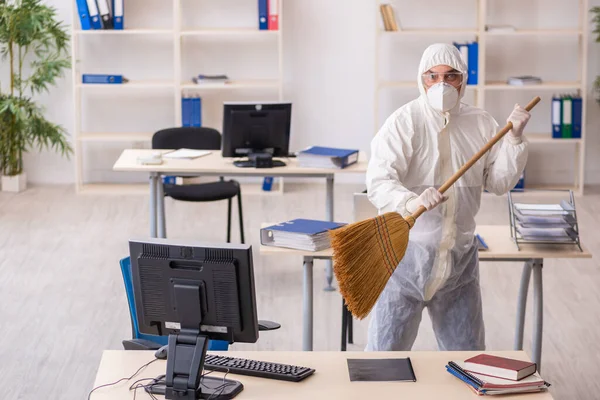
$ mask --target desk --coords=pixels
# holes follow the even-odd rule
[[[522,350],[527,296],[532,270],[534,275],[533,288],[534,318],[533,343],[533,360],[541,367],[543,320],[543,290],[542,277],[543,259],[548,258],[591,258],[591,253],[582,245],[583,251],[579,250],[576,245],[543,245],[523,244],[520,251],[511,239],[509,226],[499,226],[483,225],[476,228],[476,232],[481,235],[488,246],[488,250],[479,252],[479,261],[500,261],[511,262],[524,261],[524,265],[518,297],[517,317],[514,344],[514,350]],[[308,351],[312,350],[313,336],[313,309],[312,272],[314,259],[332,259],[332,249],[315,252],[304,251],[266,246],[260,246],[260,253],[266,255],[295,255],[303,257],[304,263],[303,328],[303,350]],[[273,224],[263,224],[264,228]]]
[[[299,166],[296,158],[285,159],[286,166],[282,167],[264,169],[252,168],[240,168],[233,165],[234,159],[222,157],[220,151],[214,151],[209,155],[190,160],[172,159],[163,159],[162,165],[138,165],[137,158],[142,155],[147,154],[158,150],[143,150],[125,149],[113,167],[113,171],[134,172],[144,172],[149,174],[150,192],[150,237],[166,238],[166,229],[163,186],[160,181],[161,175],[193,176],[203,175],[220,176],[248,176],[263,177],[267,176],[280,177],[326,178],[326,219],[332,222],[334,218],[334,194],[333,187],[335,174],[366,173],[367,163],[362,153],[357,163],[343,169],[313,168],[305,168]],[[331,286],[333,278],[333,270],[328,262],[327,273],[328,290],[334,290]]]
[[[222,354],[236,357],[283,363],[311,367],[317,370],[313,375],[298,383],[229,374],[226,378],[241,381],[245,388],[235,399],[284,399],[288,400],[303,399],[390,399],[474,399],[478,397],[463,383],[446,371],[445,366],[450,360],[463,360],[482,352],[233,352]],[[350,382],[347,367],[347,358],[403,358],[410,356],[417,382]],[[154,352],[144,351],[104,351],[94,386],[114,382],[121,378],[130,376],[140,367],[154,358]],[[127,382],[122,382],[117,385],[96,390],[91,396],[91,400],[132,400],[134,395],[128,389],[134,380]],[[166,372],[166,361],[156,361],[140,373],[135,380],[142,378],[152,378]],[[502,400],[549,400],[553,398],[548,391],[529,395],[502,396]],[[485,352],[491,354],[518,359],[529,360],[525,352],[507,351],[505,352]],[[146,400],[147,396],[141,388],[138,392],[138,398]],[[213,372],[210,376],[222,376],[222,373]]]

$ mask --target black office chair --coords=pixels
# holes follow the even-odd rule
[[[232,199],[237,196],[238,205],[241,243],[244,243],[244,237],[241,190],[239,182],[232,180],[225,181],[222,176],[219,181],[207,183],[182,185],[164,184],[164,195],[180,201],[199,202],[217,201],[228,199],[227,242],[231,242],[231,213]],[[152,149],[176,149],[185,148],[197,150],[221,150],[221,134],[215,129],[203,127],[179,127],[157,131],[152,138]]]

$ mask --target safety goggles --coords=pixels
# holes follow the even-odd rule
[[[429,87],[430,86],[441,82],[445,82],[452,85],[458,85],[463,82],[464,76],[461,72],[446,72],[442,73],[434,72],[427,72],[422,75],[422,80],[425,85]]]

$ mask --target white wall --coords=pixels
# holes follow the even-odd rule
[[[282,0],[284,4],[284,94],[294,105],[291,148],[296,149],[312,144],[353,147],[367,151],[374,127],[375,24],[380,23],[373,0]],[[577,43],[576,39],[529,39],[518,37],[514,39],[490,42],[487,76],[499,79],[509,74],[529,73],[573,81],[572,73],[577,70],[577,60],[569,58]],[[159,129],[173,122],[172,95],[159,92],[145,96],[113,96],[99,101],[99,95],[91,93],[85,96],[83,105],[86,110],[97,110],[95,114],[86,111],[83,129],[135,131]],[[97,52],[83,64],[87,71],[122,73],[137,78],[163,78],[172,75],[172,49],[168,37],[163,41],[150,38],[140,39],[84,37],[84,47],[88,55],[109,42],[119,51],[117,58],[104,51]],[[541,28],[555,26],[568,28],[577,23],[577,11],[570,0],[530,0],[528,8],[536,18],[528,22],[523,16],[520,0],[488,0],[493,23],[512,23],[519,27]],[[254,69],[271,75],[273,58],[266,43],[227,44],[221,52],[214,44],[190,41],[183,44],[187,55],[183,67],[183,78],[202,67],[205,72],[222,72],[239,53],[242,57],[251,49],[265,61],[263,69],[252,60]],[[442,0],[435,8],[430,1],[420,7],[415,1],[397,0],[398,16],[402,27],[424,27],[428,26],[469,28],[475,26],[475,0],[455,0],[449,9]],[[382,45],[380,75],[395,79],[413,79],[421,52],[430,42],[470,39],[466,37],[447,38],[432,36],[414,40],[396,39]],[[588,109],[586,159],[586,183],[600,184],[600,143],[598,106],[591,96],[591,85],[596,74],[600,74],[600,47],[590,33],[588,69]],[[186,13],[185,23],[189,25],[225,22],[241,26],[254,25],[256,0],[180,0],[188,10],[198,7],[222,7],[228,14],[213,8],[208,15]],[[529,180],[569,182],[572,171],[570,147],[535,145],[528,166]],[[24,162],[30,181],[41,183],[66,183],[74,181],[74,163],[54,154],[31,152]],[[48,95],[40,97],[49,118],[73,131],[73,102],[70,74]],[[138,178],[109,172],[120,147],[94,144],[86,150],[86,175],[92,179],[129,180]],[[127,0],[127,8],[139,10],[145,4],[145,14],[130,15],[129,26],[144,26],[148,21],[163,24],[171,17],[171,3],[157,0]],[[511,92],[489,94],[487,98],[488,109],[502,124],[515,101],[523,102],[537,94],[534,90],[520,94]],[[393,110],[417,95],[416,90],[401,89],[381,92],[382,114],[378,116],[379,123]],[[548,132],[550,93],[541,92],[546,107],[536,109],[530,128],[540,132]],[[223,95],[206,98],[207,123],[220,129],[218,105],[228,97]],[[67,24],[72,24],[70,0],[47,0],[57,9]],[[269,98],[270,93],[239,93],[240,99]],[[7,68],[3,61],[0,77],[5,80]],[[210,63],[202,61],[202,54],[211,54]],[[569,163],[556,162],[565,154]],[[600,4],[600,0],[590,0],[590,7]],[[195,53],[196,44],[204,53]],[[562,56],[553,56],[553,50]]]

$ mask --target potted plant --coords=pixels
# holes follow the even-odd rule
[[[70,61],[67,48],[68,36],[62,22],[57,20],[56,9],[43,4],[41,0],[0,0],[0,53],[3,62],[8,61],[10,72],[8,82],[0,82],[0,170],[2,177],[2,191],[24,191],[26,179],[23,169],[23,154],[36,144],[39,149],[54,149],[67,156],[72,152],[64,128],[45,119],[42,108],[35,103],[33,96],[48,90],[70,65]]]
[[[600,7],[593,7],[590,11],[594,16],[592,20],[595,25],[593,32],[596,36],[595,42],[600,42]],[[600,103],[600,76],[597,76],[593,84],[596,102]]]

